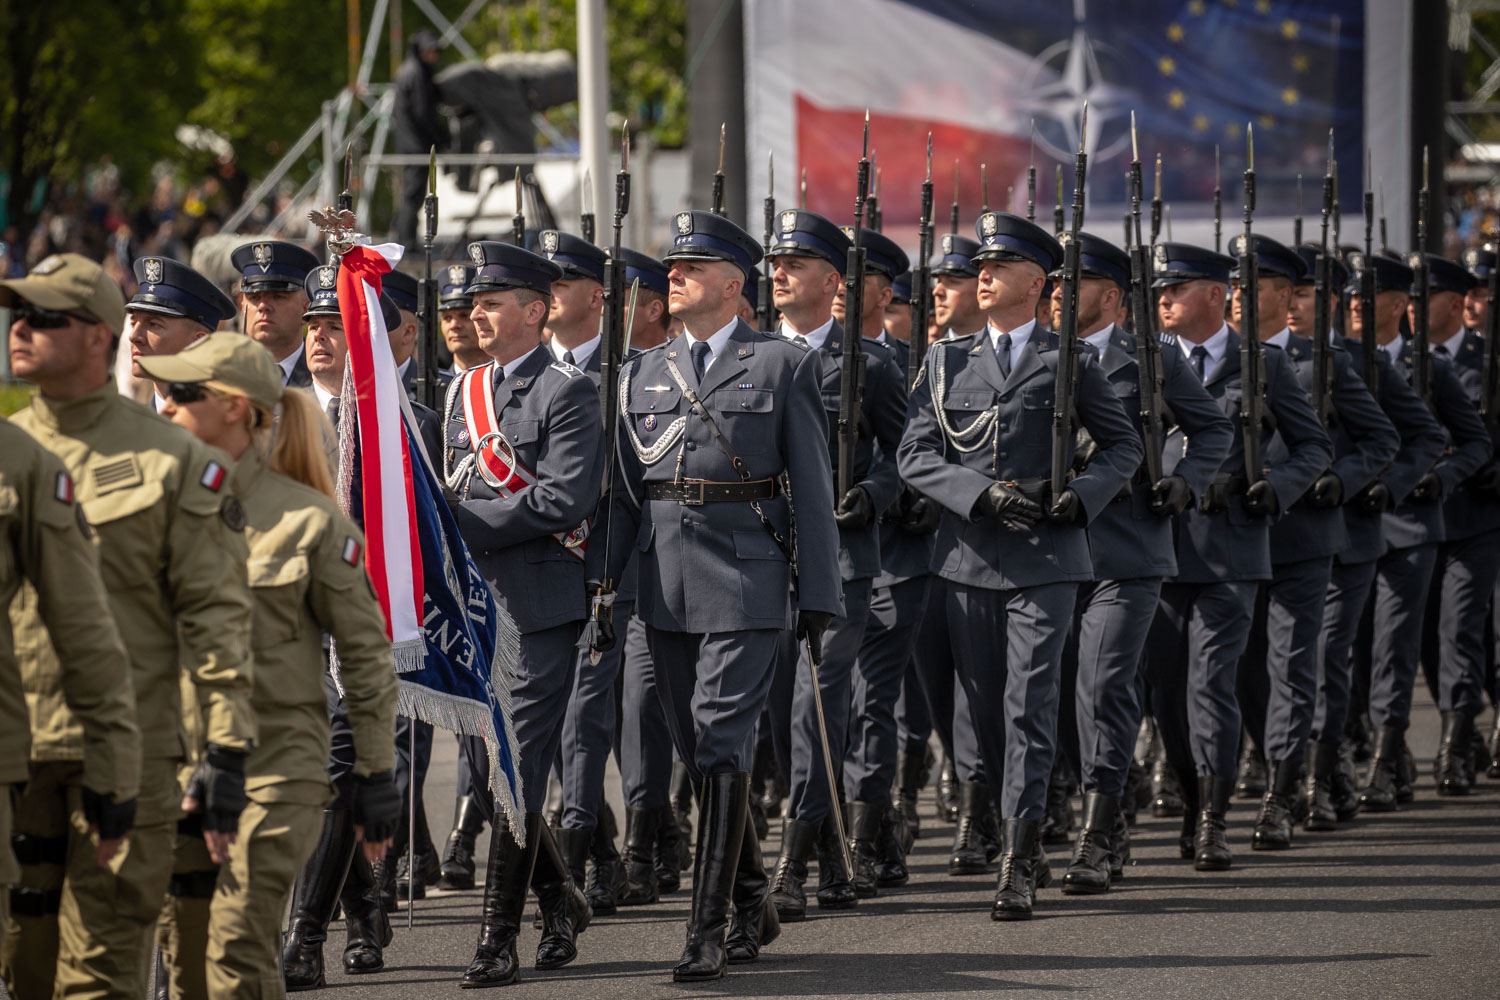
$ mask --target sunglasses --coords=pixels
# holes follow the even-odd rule
[[[35,330],[61,329],[76,321],[88,324],[93,324],[98,322],[95,318],[85,313],[78,312],[45,310],[32,306],[23,306],[16,310],[16,317]]]
[[[191,383],[173,382],[167,384],[166,393],[169,400],[175,405],[186,405],[202,401],[213,393],[202,383]]]

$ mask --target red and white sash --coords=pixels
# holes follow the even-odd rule
[[[482,480],[504,498],[513,496],[534,485],[537,480],[535,474],[518,460],[514,447],[501,430],[499,418],[494,406],[493,383],[495,367],[493,362],[467,370],[460,376],[461,382],[459,390],[465,424],[475,459],[475,467]],[[569,552],[582,561],[585,557],[588,527],[586,522],[569,532],[555,532],[553,536]]]

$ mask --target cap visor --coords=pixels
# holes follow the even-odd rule
[[[83,307],[76,299],[58,290],[42,278],[32,277],[0,281],[0,303],[8,306],[13,305],[16,299],[21,299],[41,309],[63,311]]]
[[[195,383],[209,381],[212,376],[212,372],[189,359],[185,359],[180,355],[162,355],[160,356],[140,356],[135,359],[145,373],[154,380],[165,382]]]
[[[731,263],[737,263],[734,259],[726,255],[715,254],[703,251],[686,250],[684,251],[667,253],[662,259],[665,263],[677,260],[721,261]]]
[[[132,312],[147,312],[179,318],[193,318],[183,311],[158,304],[135,301],[131,301],[126,304],[125,310],[127,315]]]

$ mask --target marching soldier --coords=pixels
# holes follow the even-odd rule
[[[265,347],[282,371],[289,387],[306,388],[312,381],[305,355],[302,316],[308,304],[304,287],[309,273],[321,264],[314,254],[297,245],[280,241],[263,241],[238,247],[231,255],[231,263],[240,273],[239,297],[242,317],[242,332]]]
[[[140,364],[143,357],[175,353],[216,329],[220,323],[234,317],[234,304],[213,282],[190,267],[170,258],[142,257],[132,265],[139,289],[126,305],[125,339],[130,344],[131,374],[137,378],[148,378]],[[150,404],[158,414],[165,408],[164,386],[157,383]]]
[[[487,363],[488,357],[478,345],[476,328],[470,315],[472,308],[472,297],[467,293],[472,281],[473,267],[462,264],[452,264],[442,269],[442,279],[439,292],[440,331],[445,344],[453,359],[452,374],[456,375],[468,369]]]
[[[974,262],[981,244],[964,236],[949,233],[942,236],[940,247],[942,256],[933,269],[933,319],[943,337],[967,337],[983,329],[986,321],[977,296],[979,269]]]
[[[82,772],[65,782],[79,787],[80,808],[95,845],[80,842],[68,858],[77,869],[107,865],[129,834],[137,809],[140,749],[126,655],[109,608],[90,528],[76,499],[73,481],[60,460],[7,420],[0,418],[0,608],[22,599],[35,608],[56,651],[63,697],[81,725],[82,760],[72,766]],[[29,769],[31,730],[18,660],[26,648],[18,647],[9,614],[0,614],[0,894],[0,955],[10,955],[4,944],[12,917],[20,926],[61,903],[62,895],[79,887],[73,868],[59,871],[51,886],[14,889],[22,876],[12,849],[13,803],[33,776]],[[38,865],[37,848],[53,852],[61,845],[27,840],[16,845],[28,866]],[[7,974],[6,982],[13,995],[31,985]],[[23,308],[13,322],[37,322],[38,318]]]
[[[1484,622],[1489,613],[1500,565],[1500,462],[1492,458],[1443,498],[1444,541],[1440,544],[1424,627],[1423,663],[1438,665],[1438,704],[1443,720],[1435,769],[1439,795],[1467,795],[1475,779],[1473,761],[1474,720],[1483,707],[1485,676]],[[1466,296],[1479,282],[1460,264],[1429,254],[1428,336],[1433,356],[1450,365],[1472,408],[1485,406],[1484,344],[1478,333],[1463,328]],[[1492,415],[1486,430],[1493,448],[1500,445],[1500,426]]]
[[[1330,442],[1282,350],[1263,348],[1264,405],[1276,423],[1286,458],[1265,473],[1246,468],[1244,434],[1236,434],[1230,453],[1204,494],[1177,519],[1176,532],[1177,577],[1163,586],[1160,607],[1148,636],[1147,659],[1154,711],[1167,757],[1182,783],[1186,806],[1179,851],[1200,870],[1225,870],[1232,864],[1225,819],[1238,757],[1241,726],[1235,678],[1247,642],[1258,583],[1271,578],[1269,523],[1305,493],[1332,458]],[[1230,420],[1239,423],[1245,392],[1257,391],[1242,371],[1240,338],[1224,322],[1225,299],[1233,258],[1179,243],[1158,243],[1153,262],[1161,323]],[[1168,434],[1166,453],[1167,467],[1174,470],[1186,444],[1184,427]]]
[[[1392,812],[1411,797],[1410,776],[1403,761],[1411,701],[1418,667],[1422,630],[1438,547],[1445,537],[1443,497],[1450,496],[1493,455],[1490,439],[1448,361],[1432,358],[1428,406],[1446,434],[1448,445],[1438,463],[1423,473],[1408,497],[1384,517],[1385,551],[1378,560],[1373,595],[1369,713],[1377,732],[1367,783],[1360,793],[1360,807],[1369,812]],[[1422,395],[1412,376],[1413,345],[1401,335],[1401,319],[1407,312],[1414,272],[1404,264],[1383,255],[1350,255],[1355,271],[1372,268],[1376,295],[1374,305],[1376,342],[1392,363],[1394,371]],[[1359,283],[1351,280],[1350,340],[1361,337],[1363,317],[1358,305]]]
[[[947,583],[945,613],[956,649],[959,676],[972,704],[986,773],[1000,778],[1001,868],[991,915],[995,920],[1030,919],[1035,891],[1050,880],[1039,836],[1054,755],[1060,660],[1079,584],[1092,577],[1085,527],[1122,488],[1141,460],[1140,441],[1092,354],[1078,354],[1077,417],[1099,447],[1093,463],[1056,496],[1050,495],[1051,430],[1058,360],[1056,341],[1036,330],[1035,313],[1047,277],[1063,260],[1062,248],[1049,233],[1015,215],[988,212],[979,217],[978,297],[988,322],[982,334],[933,344],[909,408],[909,423],[899,451],[901,476],[914,488],[952,512],[939,531],[933,563]]]
[[[10,928],[3,963],[8,984],[21,996],[46,995],[65,992],[136,996],[144,992],[143,943],[161,911],[171,871],[174,829],[184,807],[201,815],[203,836],[215,861],[226,858],[245,802],[244,766],[257,734],[250,699],[250,603],[246,588],[242,508],[230,489],[228,459],[116,393],[108,370],[126,312],[118,289],[98,265],[74,254],[47,257],[26,278],[0,282],[0,303],[19,307],[19,320],[10,331],[13,370],[40,390],[14,422],[62,459],[98,540],[103,580],[129,659],[138,719],[151,721],[141,733],[140,799],[125,861],[108,869],[78,864],[78,852],[94,853],[86,841],[67,835],[70,796],[77,795],[82,751],[74,715],[61,698],[58,661],[36,606],[14,607],[12,622],[23,641],[23,670],[33,697],[32,778],[16,809],[16,831],[48,852],[22,869],[21,896],[36,903]],[[206,748],[185,797],[177,782],[184,746],[175,720],[181,719],[179,675],[190,676],[203,717]],[[53,872],[64,864],[69,880],[58,904]]]
[[[458,526],[504,611],[513,618],[520,633],[519,662],[511,678],[509,695],[519,754],[525,829],[516,832],[494,814],[476,954],[460,984],[468,988],[514,983],[519,971],[516,946],[528,884],[537,891],[544,921],[535,967],[546,970],[564,966],[576,957],[575,939],[591,919],[587,901],[573,881],[542,814],[548,774],[558,752],[576,665],[576,643],[587,614],[582,526],[598,503],[602,466],[600,401],[595,385],[574,366],[555,361],[541,338],[553,285],[562,270],[543,257],[507,243],[477,242],[468,248],[476,270],[471,291],[479,343],[493,361],[455,380],[447,395],[444,466]]]
[[[1323,612],[1322,649],[1307,757],[1306,796],[1309,808],[1304,827],[1309,830],[1333,830],[1338,822],[1352,820],[1359,810],[1358,790],[1352,778],[1352,759],[1346,768],[1340,758],[1340,749],[1351,708],[1352,676],[1351,653],[1386,544],[1381,522],[1387,511],[1405,501],[1417,483],[1440,457],[1445,443],[1444,431],[1403,377],[1397,377],[1387,352],[1376,350],[1376,400],[1400,437],[1400,447],[1393,461],[1364,490],[1347,498],[1342,508],[1348,541],[1335,556]],[[1307,243],[1296,248],[1305,266],[1292,298],[1287,324],[1293,336],[1304,339],[1316,334],[1316,298],[1312,268],[1321,248]],[[1329,291],[1329,310],[1336,315],[1348,275],[1343,263],[1334,259]],[[1364,343],[1354,336],[1339,340],[1350,369],[1357,374],[1365,370]],[[1335,448],[1347,447],[1341,435],[1335,438]]]
[[[207,920],[207,997],[279,996],[283,983],[277,964],[282,916],[294,879],[313,848],[330,785],[323,763],[328,754],[329,728],[322,682],[324,633],[338,643],[341,684],[358,754],[351,821],[369,859],[378,859],[401,818],[400,800],[391,777],[395,682],[384,620],[362,565],[363,536],[332,503],[333,482],[321,449],[320,417],[310,396],[283,389],[279,370],[265,352],[237,333],[210,334],[178,354],[142,358],[140,367],[170,393],[165,416],[235,459],[232,481],[250,551],[249,587],[254,604],[253,643],[256,671],[253,699],[260,737],[246,764],[248,802],[225,867],[220,872]]]
[[[779,930],[747,810],[753,734],[767,696],[782,632],[792,626],[793,520],[796,527],[796,634],[815,645],[842,608],[824,403],[820,391],[823,354],[753,330],[739,316],[742,287],[762,254],[757,242],[729,220],[696,210],[676,215],[673,247],[663,260],[671,267],[669,307],[685,333],[627,363],[622,376],[619,445],[622,475],[608,512],[608,570],[592,576],[617,579],[633,549],[640,568],[638,603],[673,741],[701,793],[693,902],[682,960],[672,970],[678,982],[722,977],[727,961],[752,961]]]
[[[1083,821],[1063,883],[1065,894],[1105,892],[1122,873],[1128,854],[1128,834],[1121,806],[1142,712],[1138,694],[1142,655],[1163,582],[1177,574],[1172,541],[1174,518],[1204,493],[1230,447],[1234,429],[1177,350],[1159,351],[1163,404],[1191,443],[1170,474],[1155,482],[1148,481],[1144,465],[1090,523],[1087,530],[1095,580],[1080,587],[1074,623],[1075,635],[1064,661],[1062,698],[1076,698],[1078,764],[1083,791]],[[1097,352],[1100,368],[1146,446],[1140,395],[1140,337],[1156,336],[1154,327],[1128,335],[1113,322],[1130,286],[1130,260],[1124,251],[1085,231],[1079,235],[1081,278],[1078,294],[1077,336]],[[1061,286],[1054,291],[1054,309],[1062,310]],[[1074,676],[1076,693],[1066,682]]]
[[[904,423],[904,378],[887,349],[868,346],[858,422],[864,427],[851,479],[854,484],[835,508],[844,612],[829,623],[817,672],[826,719],[820,723],[811,691],[813,672],[795,635],[784,633],[777,664],[783,698],[771,697],[769,717],[779,756],[789,763],[790,788],[780,856],[770,890],[780,920],[796,921],[805,918],[807,862],[816,853],[819,869],[818,906],[832,910],[854,906],[859,894],[875,895],[873,871],[847,872],[833,809],[842,809],[843,788],[829,788],[822,746],[831,748],[836,774],[841,771],[848,739],[851,682],[868,618],[872,581],[881,568],[876,516],[893,502],[901,489],[894,458]],[[844,339],[863,335],[866,322],[877,333],[893,276],[906,268],[906,255],[887,238],[872,232],[861,234],[868,256],[863,316],[853,318],[854,327],[846,327],[834,316],[835,299],[841,290],[850,237],[827,219],[807,211],[787,210],[779,216],[777,242],[771,246],[773,299],[781,315],[781,337],[821,355],[821,390],[830,445],[830,462],[837,462],[831,439],[839,421],[841,368],[849,362]],[[860,806],[857,820],[851,815],[849,835],[871,851],[884,817],[884,808],[873,803]],[[826,739],[818,733],[820,724],[827,724]]]
[[[904,356],[895,345],[908,346],[911,335],[911,324],[912,272],[907,270],[896,276],[891,282],[892,297],[883,312],[881,330],[875,340],[893,351],[899,366],[904,370]]]
[[[1333,462],[1269,529],[1272,579],[1259,590],[1251,634],[1240,668],[1239,699],[1245,727],[1265,753],[1269,781],[1252,837],[1252,849],[1285,849],[1291,847],[1293,819],[1316,702],[1324,606],[1332,574],[1333,557],[1349,545],[1344,507],[1379,477],[1398,453],[1399,438],[1345,352],[1336,344],[1328,345],[1328,384],[1319,388],[1312,340],[1292,333],[1286,322],[1293,288],[1305,270],[1298,253],[1267,237],[1254,236],[1252,247],[1258,263],[1258,335],[1263,343],[1281,350],[1309,400],[1326,393],[1326,419],[1320,414],[1333,446]],[[1267,451],[1266,463],[1274,467],[1288,458],[1284,438],[1277,433]],[[1234,316],[1244,336],[1242,293],[1237,285],[1234,295]]]

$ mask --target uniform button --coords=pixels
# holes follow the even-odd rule
[[[1003,458],[1008,457],[1008,452],[1004,451],[998,452],[998,457]]]
[[[694,451],[696,446],[694,442],[690,441],[686,443],[685,448],[688,451]]]
[[[749,401],[741,401],[741,405],[742,409],[749,409]]]

